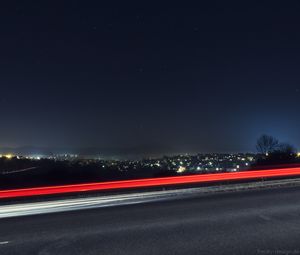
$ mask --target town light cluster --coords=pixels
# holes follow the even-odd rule
[[[12,154],[7,154],[1,155],[0,153],[0,158],[5,157],[3,158],[11,159],[15,156]]]

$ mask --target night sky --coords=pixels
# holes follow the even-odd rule
[[[158,152],[236,152],[255,151],[255,142],[258,136],[264,133],[273,135],[284,142],[290,142],[300,149],[300,1],[239,1],[235,2],[221,1],[195,1],[194,4],[167,2],[155,4],[151,1],[144,2],[112,1],[110,5],[105,5],[103,1],[7,1],[8,5],[0,4],[0,107],[1,111],[0,132],[0,146],[10,147],[33,146],[52,148],[81,148],[92,147],[116,149],[149,148]]]

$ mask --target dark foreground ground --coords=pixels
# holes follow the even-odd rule
[[[224,194],[217,194],[177,200],[150,203],[72,212],[6,219],[0,220],[0,254],[73,254],[131,254],[232,254],[300,254],[300,188],[296,187],[265,190],[247,191]]]

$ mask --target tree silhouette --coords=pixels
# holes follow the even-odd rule
[[[296,162],[297,156],[296,149],[291,145],[287,143],[281,143],[280,145],[279,143],[278,149],[277,149],[271,153],[269,157],[269,161],[272,161],[274,164],[279,163],[291,163]]]
[[[260,155],[257,160],[256,165],[269,165],[284,164],[295,163],[298,161],[297,154],[295,147],[290,144],[286,143],[279,143],[279,141],[275,138],[271,136],[267,135],[263,135],[257,140],[257,144],[256,147]]]
[[[277,150],[276,151],[283,154],[294,156],[296,156],[297,152],[296,148],[292,145],[287,143],[280,143]]]
[[[278,149],[279,145],[279,142],[275,137],[263,134],[257,141],[256,147],[257,151],[261,154],[265,154],[266,155],[273,152]]]

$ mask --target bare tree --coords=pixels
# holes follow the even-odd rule
[[[296,150],[297,151],[295,147],[293,145],[286,143],[282,143],[280,144],[279,144],[278,148],[278,152],[284,154],[291,155],[295,155],[297,154]]]
[[[256,148],[259,153],[263,154],[267,154],[273,152],[278,149],[279,145],[279,141],[275,138],[272,136],[266,135],[262,135],[257,141]]]

